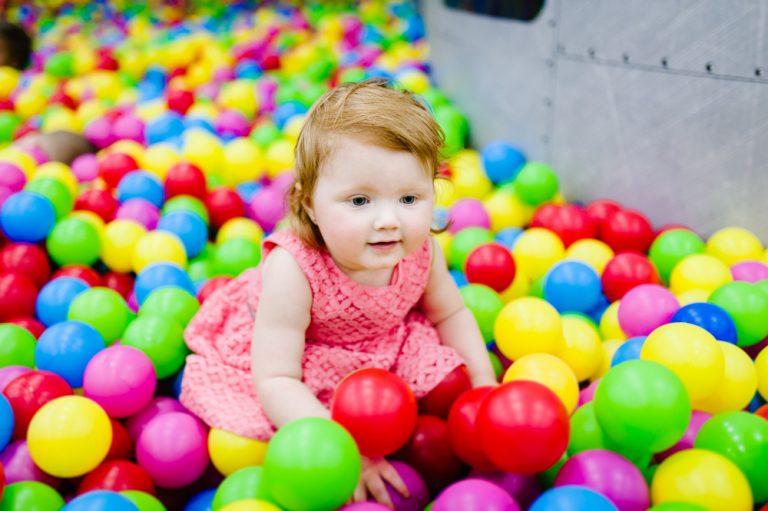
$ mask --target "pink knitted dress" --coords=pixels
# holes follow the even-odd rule
[[[398,264],[388,286],[374,287],[356,283],[339,269],[327,252],[308,247],[289,230],[280,230],[264,240],[263,258],[276,246],[281,246],[292,254],[306,276],[312,292],[311,318],[303,360],[303,381],[326,407],[338,382],[350,372],[365,367],[376,367],[392,371],[409,384],[417,398],[424,396],[463,362],[454,350],[441,344],[436,330],[417,308],[427,283],[431,258],[430,240]],[[251,311],[257,309],[261,285],[261,267],[245,272],[209,297],[187,327],[184,338],[194,353],[188,356],[182,383],[181,402],[210,426],[265,441],[274,434],[274,427],[264,413],[256,395],[251,374],[250,350],[253,322]]]

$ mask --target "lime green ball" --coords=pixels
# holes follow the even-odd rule
[[[263,467],[259,466],[250,466],[238,470],[225,478],[216,491],[211,508],[212,511],[217,511],[222,508],[231,503],[242,500],[254,499],[263,500],[270,500],[265,487],[262,483],[263,477]]]
[[[190,211],[199,215],[204,221],[208,225],[210,221],[208,211],[203,202],[198,198],[186,195],[179,195],[168,200],[163,206],[161,212],[163,216],[173,211],[183,210],[184,211]]]
[[[430,87],[421,94],[420,95],[427,103],[431,108],[432,111],[450,104],[449,100],[442,92],[435,88]]]
[[[74,59],[72,54],[68,52],[61,52],[50,56],[46,61],[44,69],[47,74],[57,78],[68,78],[74,76]]]
[[[158,379],[165,378],[174,374],[183,366],[188,350],[183,338],[183,329],[177,322],[170,318],[151,315],[139,317],[131,323],[125,331],[122,341],[124,345],[136,348],[144,352],[151,360],[155,369]]]
[[[340,424],[327,419],[311,417],[293,421],[281,427],[270,441],[265,457],[263,477],[268,491],[273,500],[283,508],[310,511],[322,511],[340,508],[352,495],[361,475],[361,459],[355,440]]]
[[[36,339],[29,331],[22,327],[11,323],[0,324],[0,367],[5,367],[13,365],[25,366],[31,368],[35,367],[34,353],[36,344]]]
[[[529,290],[529,296],[541,298],[544,299],[544,289],[545,275],[537,278],[532,281]]]
[[[166,507],[155,497],[152,495],[141,491],[133,490],[127,490],[119,492],[122,496],[129,500],[137,507],[139,511],[167,511]]]
[[[469,131],[469,125],[465,116],[457,109],[450,104],[446,104],[436,108],[434,111],[434,117],[444,132],[445,136],[445,146],[443,151],[445,156],[452,156],[460,150],[465,147]]]
[[[219,275],[225,275],[236,276],[246,269],[254,267],[259,263],[261,256],[261,248],[259,244],[251,240],[243,238],[231,238],[219,244],[216,248],[213,259],[214,274]]]
[[[47,248],[52,259],[60,266],[75,264],[89,266],[98,260],[101,252],[101,239],[97,230],[92,223],[84,219],[76,217],[70,217],[57,222],[49,234],[47,240]]]
[[[74,203],[74,199],[71,193],[65,184],[57,179],[49,177],[42,177],[31,180],[25,187],[26,190],[36,192],[48,198],[54,207],[56,214],[56,219],[59,220],[66,216],[72,210]]]
[[[64,507],[65,501],[58,492],[48,485],[35,481],[23,481],[10,484],[5,488],[0,506],[0,511],[59,511]]]
[[[339,74],[338,81],[340,83],[355,83],[363,81],[367,78],[367,74],[364,68],[357,67],[352,67],[346,69]]]
[[[119,293],[112,289],[104,287],[95,287],[78,294],[71,304],[66,319],[82,321],[92,326],[102,335],[106,344],[110,345],[122,336],[130,319],[130,311],[124,299]]]
[[[281,132],[273,123],[268,121],[261,124],[251,132],[250,139],[264,149],[270,146],[272,143],[281,138]]]
[[[197,282],[207,280],[213,276],[213,264],[210,258],[202,258],[197,257],[189,263],[187,271],[192,281]]]
[[[723,308],[731,317],[736,325],[738,346],[745,347],[756,344],[768,336],[768,296],[761,287],[751,283],[739,281],[735,281],[726,284],[715,290],[710,296],[708,301]]]
[[[319,82],[315,83],[310,83],[300,89],[299,95],[299,99],[305,106],[309,107],[317,101],[327,90],[327,88],[324,84],[324,82]]]
[[[504,373],[504,368],[502,363],[498,356],[489,350],[488,354],[495,376],[497,380],[501,380]]]
[[[649,258],[658,270],[660,276],[665,283],[668,283],[672,271],[677,263],[689,255],[703,253],[705,252],[705,244],[701,238],[695,233],[686,229],[672,229],[664,232],[657,236],[650,247]]]
[[[540,162],[528,162],[521,169],[514,182],[514,188],[517,195],[522,201],[530,205],[535,206],[539,205],[554,198],[558,191],[559,186],[557,177],[550,167]]]
[[[21,124],[21,119],[16,114],[9,112],[0,112],[0,143],[13,141],[15,132]]]
[[[494,326],[498,315],[503,307],[503,303],[498,294],[492,289],[484,285],[478,284],[469,284],[461,288],[460,292],[467,308],[471,311],[477,322],[486,344],[490,344],[494,338]]]
[[[461,230],[454,236],[450,246],[448,257],[448,262],[451,269],[463,271],[467,257],[476,247],[485,243],[489,243],[493,241],[493,235],[489,230],[477,227],[469,227]]]
[[[334,71],[336,66],[332,59],[325,56],[319,58],[311,64],[309,66],[307,70],[307,76],[314,81],[323,81],[328,79]]]
[[[139,317],[152,316],[160,316],[170,318],[177,322],[180,326],[185,327],[199,309],[199,304],[198,300],[183,289],[177,287],[170,286],[159,288],[151,292],[142,305],[139,311]]]

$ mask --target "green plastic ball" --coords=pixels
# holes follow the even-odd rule
[[[163,216],[173,211],[183,210],[184,211],[190,211],[199,215],[208,226],[210,221],[208,211],[203,202],[198,198],[186,195],[179,195],[168,200],[163,206],[161,212]]]
[[[36,339],[29,331],[22,327],[11,323],[4,323],[0,325],[0,367],[5,367],[15,365],[23,366],[31,368],[35,367],[34,353],[36,344]]]
[[[130,311],[124,298],[117,292],[112,289],[104,287],[95,287],[78,294],[71,304],[66,319],[82,321],[94,327],[102,336],[108,346],[113,343],[122,336],[130,319]]]
[[[467,257],[472,251],[480,245],[493,242],[493,235],[489,230],[477,227],[469,227],[461,230],[454,236],[451,242],[449,252],[447,255],[450,268],[456,270],[463,271]]]
[[[141,491],[133,490],[127,490],[119,492],[122,496],[129,500],[137,507],[139,511],[167,511],[166,507],[155,497],[152,495]]]
[[[460,111],[450,104],[438,106],[434,111],[434,117],[442,129],[445,135],[445,144],[443,152],[446,157],[452,156],[465,147],[467,138],[469,133],[469,127],[467,119]]]
[[[251,240],[242,238],[231,238],[219,244],[216,248],[213,258],[214,275],[224,275],[237,276],[245,270],[257,266],[261,258],[261,246],[257,243]]]
[[[263,149],[264,149],[282,137],[280,130],[271,122],[264,122],[252,131],[250,137],[252,141],[253,141]]]
[[[147,316],[140,316],[131,323],[125,331],[122,341],[123,345],[135,347],[145,353],[153,363],[158,379],[165,378],[174,374],[183,366],[185,358],[189,351],[183,339],[183,329],[177,322],[170,318],[149,315]]]
[[[486,286],[478,284],[469,284],[460,288],[460,293],[464,301],[465,306],[469,309],[477,322],[484,340],[486,344],[491,344],[494,338],[494,326],[498,315],[504,305],[499,295],[492,289]]]
[[[0,505],[0,511],[59,511],[64,507],[65,501],[58,492],[48,485],[35,481],[23,481],[14,483],[5,487]]]
[[[14,141],[14,134],[23,121],[15,114],[10,112],[0,112],[0,143],[9,142]]]
[[[522,201],[530,205],[535,206],[539,205],[554,198],[558,191],[559,186],[557,177],[550,167],[540,162],[528,162],[521,169],[514,182],[514,188],[517,195]]]
[[[158,316],[170,318],[177,322],[180,326],[185,327],[199,309],[199,303],[196,298],[183,289],[177,287],[170,286],[159,288],[151,292],[142,305],[139,311],[139,317],[152,316]]]
[[[66,185],[59,180],[48,177],[42,177],[31,180],[25,187],[26,190],[36,192],[48,198],[54,207],[56,214],[56,219],[59,220],[63,218],[72,210],[74,203],[74,199]]]
[[[44,67],[45,72],[50,75],[57,78],[66,78],[74,76],[74,59],[72,54],[68,52],[60,52],[50,56],[47,60]]]
[[[762,287],[751,283],[740,281],[735,281],[723,285],[711,294],[708,301],[723,308],[731,317],[736,325],[738,346],[745,347],[753,345],[763,340],[768,334],[768,295],[764,292]]]
[[[225,478],[216,491],[211,508],[212,511],[216,511],[233,502],[250,499],[269,500],[269,497],[265,487],[262,483],[263,479],[263,467],[259,466],[250,466],[238,470]]]
[[[101,252],[101,239],[99,233],[92,223],[82,218],[76,217],[68,217],[56,223],[47,238],[47,248],[52,259],[60,266],[75,264],[89,266],[98,260]]]
[[[705,245],[702,239],[695,233],[686,229],[672,229],[662,233],[656,237],[650,248],[649,254],[649,258],[656,267],[663,282],[668,283],[672,271],[677,263],[689,255],[701,253],[705,253]]]

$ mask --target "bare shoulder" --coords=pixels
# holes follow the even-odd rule
[[[448,271],[445,256],[440,245],[434,237],[431,238],[432,259],[429,279],[421,301],[422,309],[429,320],[435,324],[454,313],[463,306],[463,302],[453,279]]]
[[[304,273],[297,262],[288,250],[278,246],[271,250],[262,264],[262,286],[258,314],[263,320],[266,315],[276,318],[287,319],[300,315],[308,321],[310,307],[312,300],[311,289]]]

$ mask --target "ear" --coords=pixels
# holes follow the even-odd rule
[[[315,212],[312,206],[312,200],[310,195],[304,195],[301,202],[302,206],[313,223],[317,223],[316,222]],[[301,194],[302,186],[298,183],[296,183],[295,186],[296,193]]]

